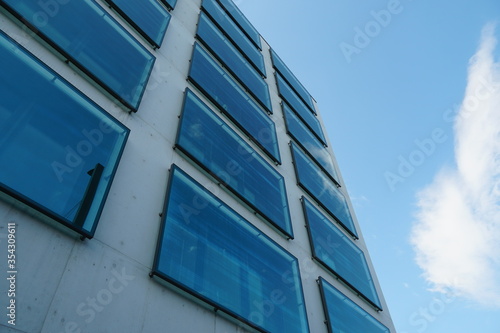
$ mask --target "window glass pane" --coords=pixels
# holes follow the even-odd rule
[[[340,278],[356,291],[362,294],[362,297],[381,310],[381,305],[369,270],[364,253],[312,204],[306,199],[302,197],[304,210],[314,258],[320,262],[332,272]]]
[[[266,75],[264,60],[262,53],[257,49],[249,39],[234,22],[233,20],[228,17],[226,13],[215,0],[203,0],[202,7],[206,12],[220,28],[223,32],[253,65],[264,77]]]
[[[306,150],[320,167],[337,183],[338,176],[331,156],[328,151],[324,146],[310,131],[304,124],[292,111],[286,103],[282,103],[282,106],[285,117],[286,124],[288,132],[304,150]]]
[[[0,98],[0,166],[0,186],[2,190],[50,217],[88,236],[93,233],[129,131],[53,72],[4,35],[0,34]],[[76,214],[82,206],[82,202],[90,196],[84,195],[91,180],[95,179],[97,187],[92,191],[93,199],[86,215]],[[99,178],[89,176],[88,172],[95,169],[98,164],[105,167]]]
[[[201,40],[212,52],[234,75],[237,80],[247,88],[252,95],[259,101],[261,105],[265,107],[268,112],[272,110],[268,86],[264,80],[233,45],[220,31],[205,13],[201,12],[197,35]]]
[[[300,186],[316,200],[328,213],[332,215],[348,233],[357,238],[357,234],[354,225],[346,200],[344,196],[337,187],[321,170],[314,162],[309,158],[293,143],[291,143],[292,151],[297,178]]]
[[[104,0],[114,8],[150,43],[154,46],[160,47],[170,20],[170,15],[167,10],[163,7],[155,0],[147,0],[139,2],[126,0]]]
[[[173,10],[176,4],[177,0],[159,0],[164,4],[171,10]]]
[[[276,69],[288,83],[297,94],[313,113],[316,113],[315,109],[314,104],[310,95],[300,82],[288,68],[275,52],[271,48],[271,53],[273,65]]]
[[[309,128],[318,139],[324,144],[326,144],[326,140],[323,134],[323,132],[319,121],[316,117],[305,105],[298,97],[297,95],[283,79],[280,74],[276,73],[276,77],[279,93],[282,98],[287,102],[301,119]]]
[[[245,33],[258,48],[261,49],[260,35],[258,32],[249,21],[231,0],[219,0],[218,2],[222,5],[229,14],[237,24]]]
[[[24,22],[27,22],[36,28],[36,32],[40,34],[62,54],[67,57],[122,103],[133,110],[137,110],[141,98],[146,86],[155,58],[121,26],[98,5],[93,0],[68,1],[57,6],[57,15],[48,13],[41,8],[40,2],[24,0],[4,0],[1,4],[7,7]]]
[[[208,53],[201,48],[198,44],[195,44],[189,75],[189,79],[211,99],[220,109],[224,113],[244,132],[258,145],[262,148],[265,153],[274,160],[279,163],[280,161],[275,124],[267,115],[228,75],[211,57]]]
[[[320,278],[320,288],[322,293],[327,321],[330,333],[345,333],[349,332],[364,333],[390,333],[389,329],[383,325],[364,310],[322,278]]]
[[[180,148],[211,174],[227,185],[230,190],[257,211],[282,232],[289,237],[293,237],[284,181],[283,177],[274,169],[254,150],[189,90],[187,92],[181,121],[176,144]]]
[[[176,166],[172,166],[166,205],[163,215],[162,227],[153,270],[153,274],[168,281],[237,319],[245,322],[262,331],[300,333],[309,332],[297,259],[283,249],[196,182]]]

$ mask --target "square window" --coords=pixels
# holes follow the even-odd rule
[[[212,307],[261,332],[278,332],[305,333],[309,331],[298,263],[297,259],[282,248],[195,181],[184,172],[174,165],[172,167],[167,196],[153,269],[153,276],[168,282],[184,292],[194,296]]]
[[[104,0],[113,8],[136,30],[151,44],[158,49],[161,45],[171,17],[167,10],[155,0],[147,0],[139,2],[126,0]]]
[[[0,110],[0,188],[4,194],[41,213],[52,221],[56,221],[86,237],[91,238],[94,232],[129,132],[130,131],[21,47],[4,35],[0,33],[0,86],[0,99],[2,103]]]
[[[383,325],[377,320],[330,284],[320,277],[319,279],[320,285],[320,289],[322,296],[324,309],[327,319],[327,324],[329,333],[342,333],[346,332],[367,333],[390,333],[389,329]]]
[[[275,124],[268,116],[266,112],[255,102],[249,96],[201,46],[196,43],[191,61],[191,66],[188,79],[198,88],[241,130],[267,154],[271,159],[277,163],[281,162],[280,158]]]
[[[338,222],[343,228],[346,231],[355,238],[358,238],[352,217],[345,197],[337,187],[309,157],[298,148],[298,146],[291,142],[291,147],[297,180],[300,187],[306,192]]]
[[[176,142],[177,147],[212,176],[216,178],[230,191],[254,210],[273,226],[287,237],[293,238],[293,234],[285,187],[284,178],[232,129],[189,90],[187,90]]]
[[[313,257],[334,275],[338,277],[370,304],[381,311],[381,305],[368,266],[364,253],[313,205],[304,196],[302,200]]]

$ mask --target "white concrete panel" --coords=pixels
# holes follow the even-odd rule
[[[7,223],[15,223],[16,249],[16,270],[15,279],[16,323],[15,328],[27,332],[39,332],[45,319],[46,314],[64,271],[74,244],[82,241],[71,238],[46,224],[31,217],[15,208],[9,209],[8,205],[0,201],[0,244],[1,252],[0,268],[3,277],[0,281],[0,289],[2,293],[0,300],[0,308],[5,310],[1,313],[1,323],[6,321],[6,310],[8,301],[7,292],[9,288],[7,261]]]
[[[160,217],[167,185],[168,171],[173,154],[172,144],[168,142],[149,126],[140,121],[131,120],[133,130],[132,130],[106,203],[94,238],[105,243],[126,255],[148,266],[152,263],[159,227]]]
[[[154,280],[151,280],[147,291],[148,297],[144,309],[144,320],[142,332],[215,332],[215,313],[211,310],[203,307],[171,290],[170,289]]]
[[[148,273],[148,269],[127,258],[116,251],[96,241],[90,241],[76,244],[54,297],[45,322],[41,332],[52,333],[65,332],[100,332],[104,333],[125,332],[141,332],[144,305],[146,301],[145,291],[150,283]]]
[[[222,317],[218,314],[215,319],[215,328],[214,332],[221,333],[248,333],[252,331],[245,329],[244,325],[233,322],[227,319]]]

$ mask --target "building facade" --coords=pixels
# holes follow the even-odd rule
[[[0,0],[0,238],[2,274],[0,332],[271,332],[396,333],[314,99],[231,0],[147,0],[140,2],[121,0]]]

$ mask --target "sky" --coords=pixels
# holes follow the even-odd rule
[[[500,0],[377,0],[367,1],[345,0],[235,0],[235,2],[316,100],[348,191],[394,323],[398,333],[498,333],[500,325],[500,44]]]

